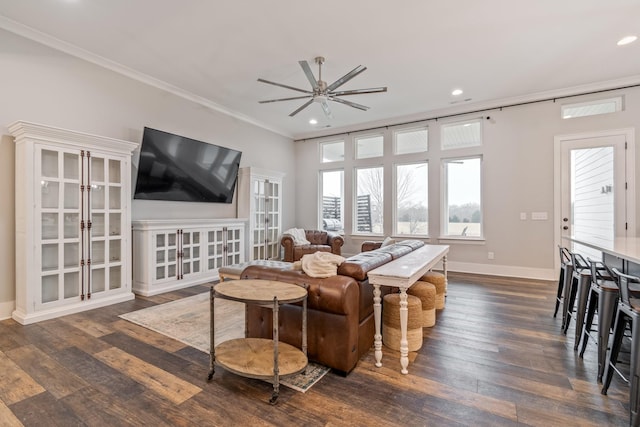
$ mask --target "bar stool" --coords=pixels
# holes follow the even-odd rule
[[[604,375],[603,387],[601,393],[606,396],[614,371],[618,373],[626,382],[630,383],[630,426],[640,426],[640,358],[640,299],[632,296],[632,292],[639,289],[630,289],[630,284],[640,284],[640,278],[621,273],[615,267],[613,271],[618,278],[618,284],[620,296],[617,306],[612,345],[607,358]],[[617,361],[627,324],[631,323],[631,341],[630,374],[628,379],[624,378],[616,366]]]
[[[598,314],[597,333],[596,337],[591,337],[597,340],[598,352],[598,373],[597,378],[598,382],[602,381],[604,371],[610,331],[612,327],[616,309],[616,305],[618,297],[618,288],[614,274],[603,262],[594,260],[589,260],[591,267],[591,275],[592,279],[589,296],[584,329],[582,339],[582,347],[580,353],[580,357],[582,358],[592,331],[593,320],[596,310]]]
[[[555,306],[554,317],[555,318],[557,314],[560,304],[563,299],[563,293],[565,286],[566,281],[570,279],[573,271],[573,267],[571,263],[571,252],[565,247],[559,245],[558,248],[559,248],[560,260],[561,264],[559,276],[557,294]],[[563,312],[563,325],[564,323],[565,316]]]
[[[579,254],[572,252],[571,254],[573,267],[573,271],[567,308],[567,317],[564,328],[564,332],[566,335],[573,314],[575,302],[575,328],[574,351],[578,351],[579,342],[581,338],[588,294],[590,289],[591,277],[590,267],[586,260]]]

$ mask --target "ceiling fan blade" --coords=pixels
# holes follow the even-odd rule
[[[262,104],[265,103],[269,103],[283,101],[295,100],[300,99],[304,99],[309,97],[309,95],[304,95],[306,96],[301,96],[285,98],[276,99],[257,101]]]
[[[351,71],[327,87],[327,91],[333,91],[353,78],[366,70],[367,68],[361,65],[358,66]]]
[[[312,103],[313,103],[313,98],[307,102],[297,109],[290,114],[288,115],[291,117],[292,117],[307,107]]]
[[[330,93],[331,96],[335,96],[354,95],[359,94],[378,93],[385,92],[387,91],[387,87],[379,87],[379,88],[357,89],[352,90],[340,91]]]
[[[370,107],[365,106],[360,104],[345,100],[335,97],[331,97],[330,100],[344,104],[360,110],[367,111]]]
[[[328,104],[326,100],[323,100],[321,103],[322,108],[327,118],[332,118],[332,114]]]
[[[299,63],[303,70],[313,89],[316,90],[318,89],[318,84],[309,65],[307,61],[299,61]]]
[[[309,94],[313,94],[313,92],[307,90],[301,89],[286,85],[278,83],[273,82],[259,78],[257,81],[260,82],[289,89],[300,92]]]

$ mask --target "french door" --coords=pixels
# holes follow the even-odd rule
[[[633,192],[633,157],[629,151],[629,141],[633,135],[628,131],[611,131],[591,134],[560,137],[556,138],[556,154],[559,158],[560,170],[560,219],[560,237],[571,236],[596,242],[603,246],[612,245],[615,238],[635,234],[635,206]],[[581,246],[575,246],[574,249],[589,257],[600,258],[601,254],[597,251]],[[568,244],[564,239],[560,244]]]

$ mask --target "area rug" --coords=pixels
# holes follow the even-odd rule
[[[209,293],[207,292],[167,303],[120,315],[121,318],[177,340],[208,354],[210,346],[210,318]],[[215,332],[214,341],[216,345],[226,340],[244,337],[244,323],[245,313],[244,304],[220,298],[215,298]],[[280,383],[290,388],[304,393],[322,378],[330,369],[321,365],[310,362],[305,373],[281,379]]]

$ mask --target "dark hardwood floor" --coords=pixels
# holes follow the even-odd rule
[[[133,425],[176,426],[259,425],[454,426],[536,425],[541,426],[628,425],[628,386],[615,376],[607,396],[602,396],[596,380],[596,344],[590,344],[582,361],[573,350],[573,324],[566,337],[560,332],[561,318],[552,318],[556,283],[451,274],[445,308],[438,313],[436,327],[424,329],[425,340],[419,352],[410,354],[409,375],[399,374],[399,354],[384,348],[383,368],[376,368],[371,350],[347,378],[331,372],[305,394],[281,387],[280,399],[275,407],[268,404],[272,386],[266,382],[238,377],[219,368],[211,382],[206,382],[209,355],[121,319],[117,315],[209,290],[206,285],[124,303],[27,326],[8,320],[0,322],[0,426],[120,426]]]

